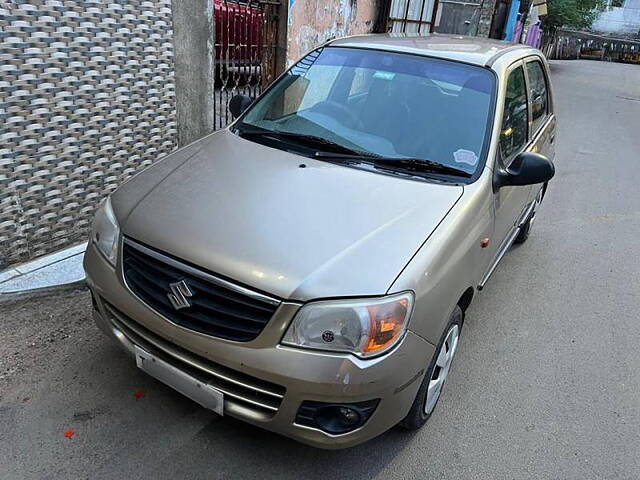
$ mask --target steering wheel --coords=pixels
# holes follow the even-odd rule
[[[316,104],[311,109],[320,113],[325,113],[332,116],[349,128],[354,128],[360,130],[364,130],[364,126],[359,118],[351,111],[344,106],[344,105],[331,100],[326,100]],[[348,123],[343,120],[346,116]]]

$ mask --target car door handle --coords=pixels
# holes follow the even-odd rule
[[[554,143],[555,139],[555,134],[554,134],[550,136],[550,138],[549,142],[552,144]]]

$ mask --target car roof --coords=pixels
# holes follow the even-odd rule
[[[327,43],[332,46],[366,48],[405,53],[409,53],[464,62],[484,66],[491,66],[494,60],[506,53],[522,50],[522,56],[531,53],[532,48],[529,46],[491,39],[476,37],[438,34],[398,33],[389,33],[387,34],[377,34],[359,35],[340,38]]]

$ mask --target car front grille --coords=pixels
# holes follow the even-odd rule
[[[173,323],[192,330],[212,336],[234,341],[245,342],[255,339],[262,331],[280,304],[279,300],[237,285],[131,240],[125,239],[123,245],[123,275],[130,290],[144,302]]]
[[[277,413],[286,391],[285,387],[265,381],[211,361],[193,353],[157,335],[133,320],[108,302],[103,301],[104,307],[112,324],[125,336],[127,340],[161,359],[182,371],[221,391],[225,395],[224,408],[225,414],[262,421],[268,421]]]

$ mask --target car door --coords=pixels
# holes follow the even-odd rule
[[[502,120],[496,168],[508,168],[517,156],[519,154],[529,147],[530,115],[524,61],[518,61],[510,66],[507,72],[507,77],[504,103],[502,107]],[[496,255],[500,254],[504,247],[514,238],[516,227],[530,201],[532,186],[505,186],[494,192],[495,237],[497,241],[493,244],[497,246]]]
[[[548,71],[540,57],[534,56],[525,59],[525,70],[527,81],[529,102],[531,115],[530,126],[531,138],[528,150],[542,154],[551,160],[555,157],[555,143],[556,120],[553,110],[552,97],[548,75]],[[539,194],[541,186],[533,186],[531,193],[531,201]]]

